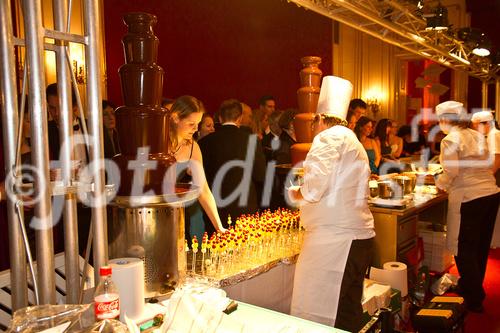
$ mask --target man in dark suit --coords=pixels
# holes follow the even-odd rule
[[[204,168],[208,183],[216,200],[220,217],[224,227],[228,227],[227,220],[229,215],[234,220],[242,214],[253,213],[257,212],[259,208],[259,200],[260,196],[256,189],[257,185],[264,181],[266,164],[261,145],[257,137],[244,131],[239,128],[242,115],[242,106],[238,100],[232,99],[223,102],[220,108],[220,116],[222,125],[219,129],[203,138],[199,143],[202,152]],[[207,222],[207,226],[212,225]]]
[[[267,163],[272,160],[276,160],[274,155],[275,151],[279,148],[280,144],[280,140],[279,140],[282,130],[279,124],[280,117],[283,112],[275,110],[271,113],[268,119],[269,127],[270,131],[263,136],[262,143],[263,148]]]

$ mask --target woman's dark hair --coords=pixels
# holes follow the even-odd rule
[[[402,125],[399,129],[397,133],[397,136],[402,138],[407,135],[411,135],[411,126],[409,125]]]
[[[358,121],[354,130],[355,133],[359,140],[361,136],[361,128],[365,126],[367,124],[371,122],[373,122],[373,120],[367,117],[363,116],[358,120]]]
[[[202,116],[200,123],[198,125],[198,131],[200,131],[204,121],[207,118],[211,118],[213,119],[212,115],[208,114],[209,113],[204,113]]]
[[[112,107],[110,108],[114,109],[116,108],[114,104],[115,103],[113,103],[108,100],[102,100],[102,110],[106,109],[108,107]]]
[[[197,142],[199,139],[200,132],[201,130],[201,126],[202,126],[205,119],[209,118],[213,119],[213,116],[208,113],[204,112],[206,113],[203,113],[202,117],[198,125],[198,127],[197,132],[194,133],[193,137]]]
[[[281,115],[278,122],[279,127],[283,129],[289,129],[291,124],[295,117],[295,116],[298,112],[298,110],[293,108],[289,108],[291,109],[286,109]]]
[[[379,121],[376,126],[375,133],[375,137],[379,138],[380,141],[382,145],[386,145],[385,144],[387,140],[387,128],[391,126],[392,126],[392,122],[389,119],[385,118]]]

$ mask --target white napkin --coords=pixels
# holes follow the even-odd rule
[[[194,296],[194,295],[181,290],[175,292],[170,299],[168,306],[167,317],[160,329],[160,333],[180,333],[231,332],[243,332],[244,326],[228,317],[227,315]]]
[[[298,328],[287,324],[279,324],[273,323],[271,327],[263,327],[262,323],[249,324],[239,322],[221,311],[227,307],[225,292],[218,289],[211,289],[202,294],[196,293],[191,293],[185,290],[178,290],[173,294],[168,303],[168,308],[164,324],[159,329],[159,333],[231,333],[235,332],[248,333],[274,332],[279,333],[299,333]]]
[[[224,311],[231,302],[231,299],[227,298],[224,290],[216,288],[210,288],[201,293],[193,293],[192,296],[198,300],[203,302],[209,305],[216,310],[221,312]]]

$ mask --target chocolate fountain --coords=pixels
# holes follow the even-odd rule
[[[120,185],[115,198],[112,217],[108,219],[109,258],[133,257],[143,259],[145,266],[145,291],[147,298],[163,294],[175,288],[184,278],[186,265],[184,250],[184,210],[182,203],[196,197],[198,191],[175,184],[175,158],[169,152],[169,112],[161,107],[161,102],[164,70],[156,64],[159,40],[154,34],[152,29],[156,22],[156,16],[145,13],[130,13],[125,15],[124,21],[128,28],[128,32],[122,40],[125,53],[125,64],[120,67],[119,72],[123,97],[125,105],[120,107],[116,111],[117,130],[119,134],[121,153],[113,158],[119,168],[121,177]]]
[[[299,114],[295,115],[294,125],[297,143],[291,147],[291,157],[292,165],[295,166],[305,160],[307,154],[313,140],[313,135],[311,125],[315,115],[319,98],[322,73],[318,66],[321,62],[321,58],[314,56],[307,56],[300,59],[304,67],[300,72],[301,87],[297,91]]]

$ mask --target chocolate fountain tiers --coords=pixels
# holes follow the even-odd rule
[[[292,165],[296,165],[304,160],[310,148],[311,143],[313,140],[313,135],[311,125],[315,115],[319,98],[322,73],[318,66],[321,62],[321,58],[314,56],[307,56],[300,59],[304,67],[300,72],[301,89],[300,87],[297,92],[299,113],[295,116],[294,123],[296,138],[298,143],[291,147],[291,155]]]
[[[156,16],[144,13],[131,13],[124,16],[124,20],[128,28],[128,32],[123,39],[126,63],[120,67],[119,72],[123,97],[126,105],[116,109],[117,127],[120,138],[121,155],[116,155],[114,159],[121,171],[121,185],[118,191],[118,196],[129,196],[135,193],[145,193],[151,190],[157,195],[164,193],[166,189],[162,189],[162,183],[175,184],[175,172],[171,166],[175,164],[175,158],[168,151],[169,114],[166,109],[161,108],[161,104],[164,70],[156,64],[159,40],[153,33],[152,28],[156,23]],[[143,181],[139,182],[140,188],[132,189],[134,170],[129,170],[129,161],[141,160],[142,163],[151,162],[144,172]],[[174,186],[165,186],[170,188],[169,192],[174,193]],[[142,148],[141,153],[147,156],[140,156],[139,149]]]
[[[110,258],[133,257],[143,259],[145,269],[145,293],[148,298],[167,293],[183,282],[185,276],[184,231],[184,202],[196,199],[199,191],[192,185],[175,183],[176,168],[176,160],[169,151],[169,112],[161,107],[161,101],[164,70],[156,64],[159,41],[151,29],[156,23],[156,16],[144,13],[129,13],[123,18],[129,30],[123,39],[126,63],[120,67],[119,72],[125,105],[116,109],[117,128],[120,138],[121,153],[112,158],[117,164],[121,174],[121,183],[114,204],[112,218],[108,224],[109,254]]]

